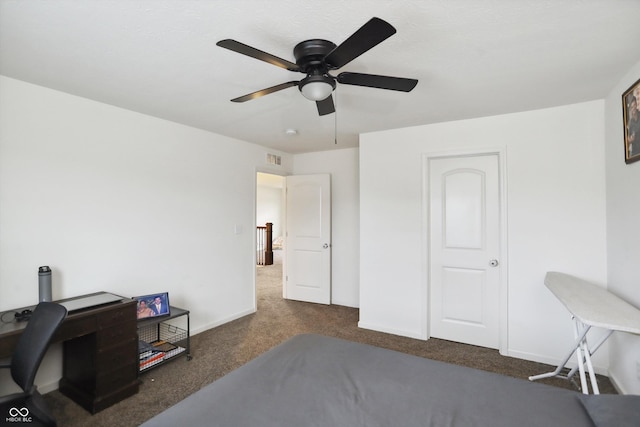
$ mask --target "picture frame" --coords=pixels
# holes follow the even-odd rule
[[[625,163],[629,164],[640,160],[640,78],[626,91],[622,95],[623,112]]]
[[[166,316],[170,315],[170,305],[168,292],[163,292],[159,293],[133,297],[133,299],[137,300],[137,319],[140,320],[146,319],[151,317]],[[158,299],[160,303],[159,306],[161,308],[156,308],[156,303]]]

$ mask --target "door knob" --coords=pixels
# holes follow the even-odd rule
[[[324,249],[326,249],[330,246],[329,245],[328,243],[324,243],[323,246]]]
[[[489,261],[489,265],[492,267],[497,267],[499,265],[499,261],[497,259],[493,259]]]

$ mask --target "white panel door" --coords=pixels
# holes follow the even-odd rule
[[[284,297],[289,299],[326,304],[330,304],[331,290],[331,210],[330,177],[327,173],[318,175],[302,175],[286,177],[286,227],[284,272],[285,288]]]
[[[430,242],[430,335],[434,337],[492,348],[499,348],[500,331],[499,327],[500,267],[498,256],[500,248],[500,192],[498,155],[478,155],[474,156],[430,159],[429,164]]]

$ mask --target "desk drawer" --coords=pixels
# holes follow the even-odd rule
[[[95,332],[97,328],[95,316],[70,316],[67,317],[58,331],[54,340],[57,341],[63,341],[87,335]]]
[[[126,304],[114,310],[110,310],[102,312],[97,315],[97,326],[99,330],[108,329],[119,323],[128,322],[133,322],[135,325],[136,319],[136,304]]]
[[[100,374],[116,369],[120,367],[134,363],[139,360],[138,353],[138,344],[135,334],[132,338],[115,346],[113,346],[99,349],[96,356],[96,372]]]
[[[130,384],[138,382],[138,365],[136,360],[134,363],[129,363],[129,364],[107,372],[102,372],[96,379],[96,387],[95,391],[96,395],[102,396],[113,392],[117,390],[130,385]]]
[[[134,320],[113,325],[109,328],[101,329],[97,332],[97,339],[96,343],[98,351],[109,348],[124,342],[133,340],[137,340],[137,329],[135,319]]]

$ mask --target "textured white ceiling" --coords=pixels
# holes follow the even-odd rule
[[[640,59],[640,1],[634,0],[324,0],[320,1],[276,0],[109,0],[0,0],[0,74],[21,80],[292,153],[357,146],[359,133],[541,108],[603,98],[629,68]],[[339,84],[335,94],[337,114],[319,117],[314,103],[305,99],[295,87],[244,103],[230,103],[232,98],[304,76],[215,46],[217,41],[228,37],[294,62],[292,49],[298,42],[312,38],[324,38],[339,44],[373,16],[387,20],[398,32],[340,70],[414,78],[420,81],[410,94]],[[283,133],[289,127],[299,132],[293,137]]]

